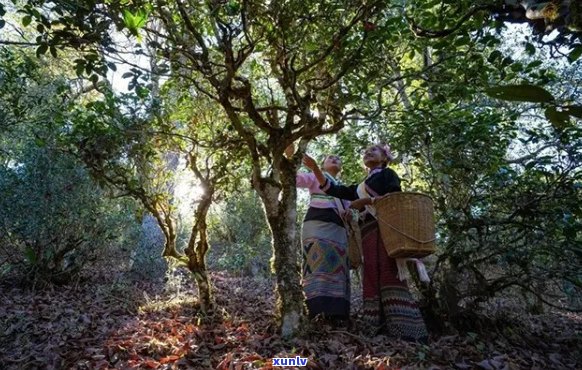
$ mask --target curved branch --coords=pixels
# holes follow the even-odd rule
[[[209,52],[203,37],[198,31],[192,22],[185,8],[181,1],[177,1],[176,4],[180,15],[185,24],[186,28],[196,40],[198,44],[202,50],[202,57],[203,61],[208,62],[208,56]]]
[[[532,153],[529,154],[518,158],[510,159],[506,160],[506,163],[511,164],[520,164],[527,160],[531,160],[536,158],[541,152],[548,148],[550,148],[556,145],[554,142],[547,144],[539,148]]]
[[[39,46],[39,44],[38,43],[26,42],[15,41],[5,40],[0,40],[0,45],[8,45],[27,46]]]
[[[410,24],[410,28],[416,37],[435,38],[445,37],[452,34],[461,28],[464,23],[474,15],[479,12],[484,10],[491,11],[498,10],[498,7],[491,5],[482,5],[474,7],[459,20],[453,27],[449,29],[439,30],[430,30],[419,27],[413,19],[407,16],[405,17]]]
[[[336,43],[345,38],[348,34],[351,29],[361,20],[366,16],[366,7],[361,7],[358,11],[354,17],[349,24],[343,27],[333,36],[332,41],[322,53],[316,58],[312,61],[301,67],[295,70],[296,75],[299,75],[307,71],[315,66],[324,60],[333,52],[336,47]]]
[[[545,299],[543,295],[525,284],[524,284],[520,282],[515,282],[514,285],[518,286],[532,294],[545,304],[551,307],[556,308],[562,310],[566,310],[571,312],[578,313],[582,312],[582,309],[571,307],[566,307],[557,305]]]

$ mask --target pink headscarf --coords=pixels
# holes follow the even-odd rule
[[[392,162],[395,158],[395,157],[391,151],[391,149],[389,145],[388,144],[384,144],[382,147],[383,150],[386,155],[387,158],[389,162]]]
[[[387,144],[376,144],[372,146],[379,148],[382,151],[386,157],[388,161],[388,163],[392,162],[395,158],[391,151],[391,149],[389,145]]]

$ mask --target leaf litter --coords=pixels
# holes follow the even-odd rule
[[[0,361],[1,369],[128,369],[273,369],[273,357],[305,357],[309,359],[306,369],[473,369],[496,370],[531,369],[576,369],[582,367],[581,348],[582,315],[552,311],[544,315],[532,315],[504,313],[507,326],[501,329],[477,333],[456,333],[431,338],[430,345],[414,344],[382,336],[366,337],[358,329],[358,305],[354,303],[355,325],[349,328],[335,328],[320,322],[311,322],[297,338],[285,341],[277,334],[274,314],[273,281],[269,279],[236,276],[223,272],[212,272],[211,276],[215,290],[216,310],[205,315],[201,312],[195,298],[196,290],[193,285],[187,285],[178,299],[164,291],[164,283],[159,281],[134,281],[128,278],[122,281],[109,274],[98,274],[81,286],[68,286],[36,291],[2,285],[0,292]]]

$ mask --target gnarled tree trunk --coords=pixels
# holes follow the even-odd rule
[[[188,245],[185,251],[185,253],[188,258],[187,267],[193,276],[198,288],[201,310],[205,313],[215,305],[212,298],[212,289],[206,267],[206,255],[209,248],[207,237],[207,228],[206,217],[212,201],[213,189],[207,189],[195,212],[195,220]]]
[[[296,202],[295,169],[290,165],[279,160],[273,164],[274,170],[279,176],[280,183],[275,183],[269,179],[253,177],[253,186],[259,194],[264,204],[266,216],[272,233],[273,253],[273,267],[276,274],[276,313],[282,337],[290,337],[297,333],[303,321],[304,313],[304,297],[300,281],[300,268],[297,260],[296,243]]]

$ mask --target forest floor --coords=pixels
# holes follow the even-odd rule
[[[407,343],[381,336],[370,338],[363,335],[356,329],[339,329],[315,323],[298,338],[284,341],[277,335],[274,327],[272,281],[267,279],[240,277],[218,272],[212,274],[216,300],[220,308],[211,315],[202,315],[197,307],[195,289],[188,283],[181,283],[179,288],[168,289],[168,282],[131,279],[122,274],[97,273],[84,282],[65,287],[37,290],[0,285],[0,369],[105,369],[109,368],[182,369],[271,369],[273,357],[308,357],[307,369],[483,369],[488,370],[511,369],[582,369],[582,315],[551,312],[541,315],[527,315],[511,309],[499,309],[507,325],[478,332],[456,333],[432,338],[429,345]],[[357,329],[358,297],[355,293],[354,312]]]

